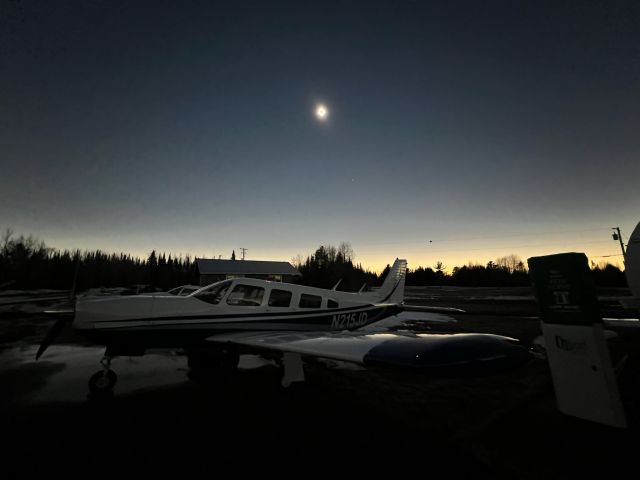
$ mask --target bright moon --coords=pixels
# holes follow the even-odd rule
[[[322,121],[326,120],[328,118],[329,112],[326,106],[322,104],[318,104],[315,110],[315,114],[318,119]]]

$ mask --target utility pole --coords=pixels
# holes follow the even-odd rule
[[[619,227],[612,227],[612,230],[614,230],[614,232],[612,235],[613,241],[618,240],[620,244],[621,250],[624,258],[626,254],[624,245],[622,240],[622,236]]]
[[[245,260],[245,252],[249,250],[246,248],[240,247],[240,249],[242,252],[242,256],[241,260]]]

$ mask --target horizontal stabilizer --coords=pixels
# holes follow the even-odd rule
[[[53,309],[45,310],[43,313],[47,315],[56,316],[65,316],[74,315],[75,311],[74,308],[62,308],[58,309]]]
[[[450,307],[437,307],[429,306],[407,305],[402,305],[403,311],[412,312],[442,313],[466,313],[466,311],[461,309]]]

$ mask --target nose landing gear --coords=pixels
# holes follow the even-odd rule
[[[111,368],[111,357],[105,355],[100,362],[104,368],[92,375],[89,381],[89,389],[92,395],[99,396],[112,395],[113,389],[117,381],[117,375]]]

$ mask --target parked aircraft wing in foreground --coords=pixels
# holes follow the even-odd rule
[[[265,350],[349,362],[367,366],[383,366],[402,367],[439,374],[473,373],[488,373],[519,365],[530,359],[529,353],[519,345],[517,340],[497,335],[476,333],[426,334],[404,332],[382,333],[344,332],[319,333],[287,332],[259,334],[237,333],[212,336],[206,340],[219,344],[232,344],[258,351]],[[285,369],[289,368],[285,360]],[[285,378],[289,377],[285,371]]]

